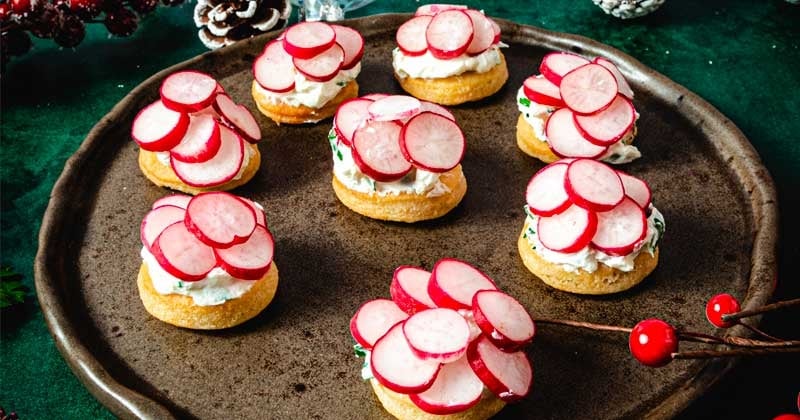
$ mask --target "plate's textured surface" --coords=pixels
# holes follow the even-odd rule
[[[127,134],[135,111],[154,99],[164,71],[137,88],[96,127],[60,179],[44,221],[36,267],[38,292],[51,329],[71,366],[97,397],[119,415],[161,418],[168,416],[212,418],[387,418],[359,373],[361,360],[354,358],[347,324],[355,309],[366,300],[387,296],[392,270],[403,263],[428,267],[446,255],[470,261],[494,278],[502,289],[517,297],[535,317],[564,318],[631,326],[643,318],[658,317],[691,330],[709,331],[701,309],[709,296],[722,290],[745,298],[746,308],[768,300],[774,273],[775,206],[771,180],[738,129],[699,98],[616,51],[581,38],[560,35],[503,22],[504,40],[511,45],[505,52],[511,76],[505,88],[492,98],[453,109],[469,143],[463,165],[469,187],[462,205],[439,221],[409,225],[377,222],[354,214],[337,201],[330,186],[332,161],[326,139],[330,121],[314,126],[278,126],[263,118],[262,167],[254,179],[236,192],[264,204],[276,245],[276,261],[282,272],[276,300],[260,316],[240,327],[220,332],[200,332],[174,328],[150,317],[139,302],[135,280],[140,261],[139,223],[153,201],[169,192],[151,185],[136,165],[137,148]],[[609,297],[581,297],[550,289],[526,271],[516,253],[516,240],[524,219],[524,188],[529,177],[543,165],[518,151],[515,144],[516,90],[549,49],[571,49],[589,55],[603,54],[619,61],[636,91],[635,105],[641,114],[637,144],[645,157],[623,168],[649,182],[668,224],[658,269],[634,290]],[[500,418],[611,418],[649,415],[662,418],[678,411],[729,366],[724,362],[677,362],[659,370],[640,367],[627,353],[627,336],[541,326],[529,351],[535,370],[534,391],[528,399],[501,412]],[[353,21],[368,41],[359,82],[363,93],[400,91],[391,74],[390,59],[395,29],[406,17],[387,15]],[[261,38],[178,65],[212,72],[237,101],[256,109],[249,95],[251,61],[266,39]]]

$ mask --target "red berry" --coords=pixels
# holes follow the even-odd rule
[[[31,4],[30,0],[10,0],[11,8],[13,12],[18,14],[22,14],[31,10]]]
[[[0,22],[4,22],[8,17],[11,12],[11,9],[8,3],[0,3]]]
[[[671,354],[678,351],[678,340],[676,332],[672,326],[661,320],[657,319],[647,319],[636,324],[631,333],[629,339],[629,347],[632,354],[639,362],[647,366],[654,367],[660,367],[666,365],[672,360]]]
[[[731,314],[740,311],[740,304],[731,294],[719,294],[712,297],[708,302],[706,306],[705,313],[708,320],[711,324],[719,328],[727,328],[733,326],[736,322],[726,322],[722,320],[722,315]]]
[[[796,414],[781,414],[773,418],[773,420],[800,420],[800,415]]]

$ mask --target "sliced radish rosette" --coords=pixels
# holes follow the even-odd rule
[[[191,70],[186,70],[173,73],[166,78],[162,83],[160,89],[160,93],[161,99],[165,106],[176,111],[185,113],[198,111],[209,106],[213,100],[219,85],[217,81],[211,76],[205,73]]]
[[[616,171],[622,182],[626,196],[627,196],[634,200],[642,209],[646,209],[651,204],[652,194],[650,189],[646,182],[640,179],[618,170]]]
[[[537,226],[538,237],[543,246],[553,251],[563,253],[571,253],[579,251],[589,244],[597,229],[597,217],[596,213],[575,205],[572,205],[564,211],[554,216],[539,218]]]
[[[390,293],[394,302],[406,313],[410,314],[437,307],[428,294],[428,286],[430,281],[431,273],[421,268],[410,266],[400,266],[394,272],[393,278],[390,287]]]
[[[431,387],[442,365],[434,360],[423,360],[416,356],[403,333],[403,323],[397,323],[384,335],[377,340],[373,346],[370,358],[370,366],[375,377],[381,385],[393,391],[406,394],[421,393]]]
[[[547,138],[548,145],[554,153],[560,157],[569,157],[597,159],[607,152],[607,147],[597,145],[584,138],[575,125],[574,116],[573,112],[567,108],[560,108],[551,114],[548,118],[545,125],[545,131]]]
[[[470,17],[474,34],[472,39],[466,50],[466,53],[473,56],[478,55],[487,50],[494,42],[495,34],[491,21],[484,14],[477,10],[472,9],[468,9],[463,11]]]
[[[168,151],[180,143],[187,131],[190,121],[189,116],[185,113],[174,111],[168,108],[159,100],[143,108],[135,117],[132,126],[131,135],[134,140],[142,149],[155,152]]]
[[[533,380],[533,371],[530,362],[524,352],[520,351],[512,353],[506,353],[495,346],[485,335],[471,343],[467,352],[467,360],[475,373],[489,390],[505,402],[513,402],[523,398],[529,393]]]
[[[590,63],[577,68],[564,75],[559,85],[559,90],[563,101],[571,110],[579,114],[592,114],[607,108],[617,96],[618,88],[616,80],[611,72],[601,65]]]
[[[394,121],[379,122],[373,121],[356,130],[353,136],[352,147],[353,160],[363,173],[379,182],[391,182],[402,178],[412,169],[412,165],[403,156],[399,140],[401,125]]]
[[[166,227],[174,223],[185,220],[185,209],[171,205],[160,205],[149,212],[142,221],[140,227],[140,237],[143,244],[149,251],[153,243]]]
[[[589,60],[574,54],[563,52],[553,52],[548,54],[543,58],[539,68],[542,75],[553,84],[559,85],[563,76],[575,69],[586,64],[590,63]]]
[[[246,242],[257,226],[255,212],[250,204],[232,194],[224,192],[210,192],[199,194],[192,199],[187,206],[185,220],[188,229],[193,233],[203,242],[211,246],[219,248],[226,248]]]
[[[237,104],[227,95],[223,93],[216,96],[213,106],[216,111],[228,125],[235,129],[240,134],[250,143],[256,143],[261,140],[261,131],[257,121],[248,108],[243,105]]]
[[[297,71],[303,74],[307,79],[318,82],[326,82],[333,79],[339,73],[344,59],[344,49],[339,45],[334,43],[331,47],[319,54],[310,58],[301,58],[295,57],[292,61]]]
[[[532,101],[542,105],[558,107],[562,107],[565,106],[561,98],[558,86],[554,84],[547,79],[542,77],[532,76],[526,79],[523,84],[523,91],[526,97]]]
[[[277,40],[273,40],[266,45],[261,55],[253,62],[253,70],[254,78],[260,86],[267,90],[278,93],[288,92],[294,89],[295,85],[295,77],[296,71],[293,62],[293,57],[285,51],[281,41]]]
[[[396,324],[403,321],[408,318],[408,314],[402,311],[393,301],[385,299],[375,299],[364,304],[359,308],[351,320],[350,325],[350,332],[356,342],[366,349],[371,349],[377,340],[383,336],[388,330]]]
[[[334,117],[334,128],[339,140],[347,146],[351,145],[354,132],[367,121],[369,117],[368,108],[373,101],[369,99],[359,98],[355,98],[343,102],[338,108]]]
[[[221,143],[220,148],[212,158],[204,162],[192,163],[182,162],[171,156],[170,165],[179,179],[188,185],[198,187],[207,187],[221,185],[233,179],[239,172],[242,167],[244,156],[244,143],[240,136],[227,127],[220,126],[220,137]]]
[[[526,201],[531,212],[540,216],[551,216],[559,213],[567,209],[571,204],[569,197],[564,186],[567,165],[559,161],[543,168],[532,177],[526,189]]]
[[[216,248],[214,251],[220,266],[232,276],[239,279],[248,280],[259,280],[269,271],[273,259],[274,249],[274,240],[270,232],[263,225],[256,225],[255,229],[245,242],[226,248]]]
[[[607,165],[600,162],[588,159],[577,159],[568,165],[565,177],[565,190],[574,204],[593,211],[609,211],[622,201],[624,197],[624,188],[621,180],[616,171]]]
[[[455,310],[444,308],[436,308],[422,311],[410,316],[403,324],[403,332],[410,347],[416,356],[424,360],[433,360],[443,363],[449,363],[459,359],[465,354],[470,335],[469,327],[466,320]]]
[[[430,112],[423,112],[410,119],[403,127],[400,134],[400,145],[403,156],[410,162],[419,167],[431,172],[446,172],[456,167],[462,159],[466,148],[466,143],[463,133],[456,123],[444,116]]]
[[[153,255],[163,269],[173,276],[185,281],[197,281],[203,279],[215,267],[217,263],[213,248],[200,241],[194,234],[189,231],[183,222],[179,221],[170,225],[164,229],[152,244],[151,251]]]
[[[647,220],[644,210],[631,198],[625,197],[621,203],[609,211],[597,213],[598,223],[597,230],[592,239],[592,245],[599,250],[609,255],[620,256],[626,255],[632,252],[637,244],[645,238],[647,231]]]
[[[418,56],[424,54],[428,49],[427,41],[425,37],[426,29],[433,18],[432,15],[420,15],[408,20],[399,27],[396,34],[396,41],[400,50],[406,55],[411,56]]]
[[[338,25],[330,25],[336,34],[335,42],[341,46],[344,51],[344,58],[341,67],[344,70],[348,70],[356,66],[360,61],[363,55],[364,49],[364,40],[359,32],[349,27]]]
[[[220,131],[220,127],[217,121],[213,117],[206,115],[190,117],[190,122],[185,135],[179,144],[170,150],[170,156],[179,161],[190,163],[204,162],[212,158],[219,150],[221,146]]]
[[[294,25],[288,28],[284,33],[282,41],[285,51],[295,58],[309,59],[317,55],[330,48],[335,42],[336,34],[334,30],[330,25],[323,22],[313,22],[305,21]]]
[[[535,327],[532,319],[523,306],[514,298],[500,291],[483,290],[475,294],[472,304],[473,316],[477,325],[489,340],[503,351],[515,351],[532,341],[535,333]]]
[[[483,383],[473,371],[466,357],[462,357],[456,361],[443,365],[431,387],[422,393],[409,395],[410,400],[418,407],[428,413],[439,415],[455,414],[466,410],[474,406],[480,401],[484,387]]]
[[[473,38],[474,34],[471,17],[461,10],[447,10],[435,15],[427,27],[425,34],[429,50],[434,57],[441,59],[447,59],[456,57],[466,52]]]
[[[468,263],[452,258],[445,258],[437,262],[434,266],[428,290],[431,299],[440,307],[454,309],[471,309],[473,296],[480,290],[496,290],[497,288],[493,281],[485,274]]]
[[[585,139],[600,146],[608,146],[612,145],[624,137],[632,128],[635,122],[635,110],[632,103],[622,95],[618,95],[611,104],[606,109],[591,115],[587,115],[573,114],[575,126]]]

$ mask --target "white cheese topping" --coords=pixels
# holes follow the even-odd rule
[[[465,53],[457,57],[445,60],[436,58],[428,51],[418,56],[407,56],[399,48],[395,48],[392,53],[393,57],[392,65],[398,76],[402,78],[410,77],[415,78],[443,78],[460,74],[470,71],[481,73],[487,72],[502,62],[499,48],[506,45],[499,42],[477,56],[470,56]]]
[[[293,90],[285,93],[278,93],[267,90],[256,83],[255,86],[258,91],[275,103],[283,103],[293,107],[304,106],[315,109],[322,108],[326,103],[332,99],[348,84],[357,77],[361,69],[361,63],[357,63],[356,66],[348,70],[340,70],[336,77],[326,82],[318,82],[307,79],[302,73],[295,71],[295,86]]]

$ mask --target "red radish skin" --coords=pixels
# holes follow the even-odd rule
[[[400,145],[402,153],[406,160],[418,167],[431,172],[446,172],[456,167],[461,161],[465,153],[466,143],[463,133],[456,123],[446,117],[430,112],[423,112],[410,119],[403,127],[400,134]]]
[[[330,25],[333,29],[336,35],[335,42],[339,44],[344,50],[344,57],[341,68],[344,70],[348,70],[356,66],[361,60],[364,50],[364,40],[360,33],[354,29],[345,26],[337,25]]]
[[[420,112],[431,112],[442,116],[452,121],[456,121],[455,116],[446,108],[440,105],[430,102],[424,101],[420,101],[421,105]]]
[[[405,95],[392,95],[378,99],[368,106],[368,112],[372,120],[377,121],[390,121],[401,120],[413,117],[420,112],[421,102],[417,99],[413,97]]]
[[[613,256],[622,256],[630,254],[635,248],[646,237],[647,229],[647,219],[644,211],[633,199],[626,197],[622,202],[611,210],[606,212],[597,213],[598,223],[597,231],[592,239],[592,245],[600,251]]]
[[[373,101],[369,99],[359,98],[355,98],[343,102],[338,108],[334,117],[334,121],[333,126],[339,140],[347,146],[351,145],[354,132],[359,127],[369,118],[368,107]]]
[[[159,199],[154,202],[151,208],[155,209],[159,207],[168,205],[178,207],[184,209],[188,206],[188,202],[191,200],[192,196],[181,194],[172,194]]]
[[[160,88],[160,93],[161,99],[165,106],[178,112],[182,112],[186,113],[199,111],[211,105],[219,85],[217,81],[211,76],[205,73],[190,70],[173,73],[164,80]]]
[[[569,164],[565,178],[565,190],[574,204],[593,211],[605,211],[610,210],[620,203],[624,197],[624,189],[621,179],[614,169],[603,163],[588,159],[577,159]]]
[[[293,57],[303,59],[310,59],[327,50],[335,43],[336,34],[333,28],[329,24],[322,22],[310,22],[306,21],[293,25],[284,32],[284,37],[282,41],[284,50]]]
[[[578,130],[575,124],[573,113],[569,108],[560,108],[551,114],[548,118],[545,125],[545,130],[548,144],[552,151],[558,156],[564,158],[584,158],[597,159],[607,152],[607,147],[598,146],[584,138]]]
[[[207,116],[209,116],[216,119],[221,119],[221,117],[214,108],[212,102],[212,106],[207,107],[202,109],[202,110],[195,112],[189,114],[190,117]]]
[[[626,196],[630,197],[632,199],[643,209],[647,209],[651,202],[652,194],[650,189],[646,182],[640,179],[618,170],[616,171],[622,182]]]
[[[203,279],[217,264],[213,248],[205,244],[189,231],[183,222],[179,221],[165,228],[152,244],[151,252],[161,267],[168,273],[175,277],[185,281],[198,281]]]
[[[191,120],[187,114],[174,111],[168,108],[159,100],[143,108],[134,119],[131,132],[132,138],[143,150],[158,152],[168,151],[179,144],[185,135]]]
[[[350,325],[350,332],[356,342],[366,349],[372,349],[377,340],[389,331],[392,327],[408,318],[408,315],[404,312],[392,301],[385,299],[375,299],[364,304],[359,308],[351,320]]]
[[[531,212],[539,216],[548,217],[559,213],[567,209],[571,204],[569,197],[564,187],[564,181],[567,168],[567,165],[559,162],[544,167],[532,177],[526,189],[526,201]]]
[[[311,58],[306,59],[294,57],[292,61],[297,71],[310,80],[318,82],[326,82],[333,79],[340,71],[344,58],[344,50],[340,45],[335,44],[323,52]]]
[[[631,100],[634,98],[634,93],[632,89],[628,83],[625,78],[614,63],[602,57],[596,57],[593,61],[593,63],[598,64],[604,67],[610,71],[614,76],[616,80],[618,85],[618,89],[619,93]]]
[[[462,357],[457,361],[443,365],[432,386],[422,393],[409,395],[410,400],[418,407],[427,413],[439,415],[455,414],[466,410],[474,406],[480,401],[484,386],[482,382],[473,371],[466,358]]]
[[[179,161],[190,163],[203,162],[212,158],[218,151],[221,145],[220,134],[220,127],[216,120],[212,117],[204,114],[203,116],[191,117],[187,131],[182,140],[179,144],[170,150],[170,156]]]
[[[538,220],[537,231],[539,239],[543,246],[553,251],[563,253],[574,253],[589,245],[597,229],[598,222],[596,213],[575,205],[572,205],[566,210],[556,215],[548,217],[542,217]]]
[[[140,226],[140,237],[142,242],[146,249],[150,250],[153,243],[166,227],[174,223],[184,220],[185,214],[185,209],[171,205],[162,205],[150,211],[144,218]]]
[[[241,197],[238,197],[246,203],[251,206],[251,207],[255,213],[256,219],[256,224],[262,226],[266,228],[267,226],[266,221],[266,217],[263,208],[259,207],[254,201]]]
[[[494,33],[493,45],[494,44],[498,44],[501,40],[501,29],[499,25],[492,19],[489,19],[493,29]]]
[[[220,131],[221,146],[217,153],[210,159],[204,162],[194,163],[181,162],[171,157],[170,163],[173,170],[181,181],[188,185],[196,187],[209,187],[221,185],[233,179],[241,169],[244,157],[244,143],[240,136],[227,127],[221,126]]]
[[[394,272],[392,281],[390,287],[390,293],[394,302],[404,311],[410,315],[428,309],[436,307],[435,303],[431,299],[427,292],[430,279],[431,273],[421,268],[410,266],[400,266]]]
[[[577,68],[589,63],[590,61],[580,56],[574,54],[563,52],[553,52],[548,54],[543,58],[539,68],[541,74],[548,80],[555,85],[559,85],[564,75]]]
[[[467,359],[474,372],[489,390],[505,402],[515,402],[525,397],[530,391],[533,381],[533,370],[530,362],[524,352],[520,351],[512,353],[506,353],[497,348],[488,338],[484,336],[470,344],[467,353]]]
[[[227,124],[238,132],[247,141],[254,144],[260,141],[262,135],[258,123],[252,113],[243,105],[237,105],[227,94],[218,94],[215,99],[213,106],[216,111]]]
[[[277,40],[273,40],[266,45],[264,50],[260,56],[254,61],[253,68],[254,78],[261,87],[267,90],[278,93],[283,93],[292,91],[295,86],[295,77],[296,71],[293,62],[293,57],[286,52],[283,47],[281,41]]]
[[[420,15],[408,20],[399,27],[396,34],[396,41],[402,53],[409,56],[416,56],[423,55],[428,49],[427,41],[425,36],[426,30],[430,22],[433,18],[432,15]]]
[[[188,229],[193,233],[203,242],[210,246],[217,248],[228,248],[234,245],[245,243],[257,227],[255,211],[252,206],[233,194],[225,192],[208,192],[199,194],[190,201],[186,210],[185,223]]]
[[[391,182],[402,178],[412,169],[412,165],[403,157],[399,140],[401,125],[393,120],[392,122],[371,122],[356,130],[353,136],[352,151],[354,162],[364,174],[380,182]]]
[[[249,237],[246,242],[229,247],[225,249],[215,249],[214,251],[219,265],[232,276],[238,279],[249,280],[260,280],[269,270],[273,259],[274,251],[274,240],[271,234],[264,226],[256,225],[255,229]]]
[[[447,10],[440,13],[436,14],[427,27],[425,34],[429,51],[436,58],[445,60],[459,56],[465,53],[473,38],[473,31],[472,22],[469,16],[464,12],[460,10]]]
[[[468,7],[464,5],[440,4],[427,4],[419,7],[415,12],[415,16],[434,16],[439,13],[448,10],[466,10]]]
[[[564,102],[573,112],[586,115],[595,113],[607,108],[617,96],[618,88],[616,80],[611,72],[604,67],[596,64],[586,64],[564,75],[559,86],[561,97]]]
[[[411,349],[402,330],[403,322],[396,324],[384,335],[378,339],[372,349],[370,363],[374,376],[381,385],[393,391],[405,394],[420,393],[430,388],[435,380],[441,366],[439,362],[419,359]]]
[[[470,17],[474,33],[472,40],[467,48],[466,53],[472,56],[479,55],[491,47],[494,42],[495,35],[494,30],[490,21],[484,14],[477,10],[472,9],[464,10],[464,12]]]
[[[527,98],[534,102],[542,105],[558,107],[564,107],[565,105],[560,96],[559,88],[544,77],[531,76],[524,81],[523,86],[523,92]]]
[[[463,309],[471,309],[472,301],[474,294],[481,290],[496,290],[497,286],[487,275],[471,265],[463,261],[451,258],[445,258],[437,262],[434,266],[428,290],[429,295],[438,307],[448,308],[456,310]]]
[[[610,146],[617,142],[630,132],[635,122],[635,110],[632,103],[622,95],[618,95],[609,107],[597,113],[590,115],[582,115],[573,113],[574,122],[576,127],[583,137],[589,141],[599,146]]]
[[[512,352],[531,342],[535,334],[535,325],[527,311],[516,299],[500,291],[480,291],[473,297],[473,316],[477,325],[489,340],[503,351]]]
[[[416,356],[424,360],[434,360],[440,363],[449,363],[459,359],[465,354],[469,342],[470,332],[469,327],[464,317],[454,310],[445,308],[436,308],[422,311],[410,316],[403,324],[403,332],[410,347]]]

